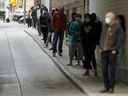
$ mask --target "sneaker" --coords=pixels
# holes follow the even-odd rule
[[[67,64],[67,66],[74,66],[71,64]]]
[[[86,71],[84,74],[84,76],[89,76],[90,75],[89,71]]]
[[[114,93],[114,89],[112,87],[109,91],[109,93]]]
[[[56,57],[56,53],[53,53],[53,57]]]
[[[51,50],[53,50],[53,48],[48,49]]]
[[[105,93],[109,92],[109,89],[104,89],[99,92],[101,93]]]
[[[94,74],[96,78],[97,76],[98,78],[98,74],[96,70]]]
[[[59,56],[62,56],[62,53],[58,53]]]

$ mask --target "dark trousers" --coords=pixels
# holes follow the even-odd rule
[[[95,52],[96,46],[94,45],[86,45],[85,47],[85,44],[83,50],[84,54],[84,58],[85,58],[84,62],[84,66],[83,67],[87,70],[89,70],[93,68],[95,70],[97,70],[97,65],[95,56]]]
[[[53,53],[56,53],[57,51],[57,46],[58,44],[58,49],[59,53],[62,53],[62,49],[64,36],[64,31],[60,31],[58,32],[54,32],[53,43]]]
[[[32,21],[29,17],[28,22],[28,27],[31,27],[32,25]]]
[[[37,24],[37,28],[39,36],[42,34],[41,30],[40,21],[38,20]]]
[[[43,35],[44,44],[46,44],[48,36],[48,27],[41,27],[41,31]]]
[[[113,89],[115,87],[116,75],[117,64],[116,63],[116,54],[112,54],[112,51],[105,51],[107,52],[102,52],[101,56],[102,54],[102,59],[103,69],[102,67],[103,71],[103,76],[105,88],[108,89],[112,88]]]
[[[36,16],[34,16],[32,17],[33,21],[33,27],[36,28],[37,20]]]

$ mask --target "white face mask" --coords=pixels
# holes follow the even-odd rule
[[[106,17],[105,20],[105,21],[106,24],[110,24],[112,20],[111,19],[110,17]]]

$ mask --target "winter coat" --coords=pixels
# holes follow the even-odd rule
[[[54,13],[53,15],[52,22],[53,29],[56,33],[57,32],[61,30],[65,30],[67,21],[66,15],[59,12],[58,13]]]
[[[80,25],[78,21],[72,21],[70,24],[68,31],[69,29],[68,39],[69,37],[69,44],[74,45],[72,44],[76,44],[80,42]]]

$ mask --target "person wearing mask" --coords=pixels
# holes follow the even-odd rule
[[[94,75],[97,76],[98,76],[97,69],[97,64],[95,54],[96,46],[99,45],[101,33],[102,31],[102,24],[97,18],[96,14],[94,13],[92,13],[91,16],[91,23],[92,29],[90,33],[90,37],[89,35],[90,39],[89,40],[90,46],[89,50],[90,48],[90,63],[88,64],[92,65],[92,67],[94,70]]]
[[[41,32],[40,19],[41,13],[41,9],[40,5],[38,5],[37,10],[37,26],[38,34],[40,37],[42,33]]]
[[[37,10],[36,6],[35,6],[31,8],[32,12],[31,14],[33,22],[33,27],[36,28],[37,20]]]
[[[32,25],[32,19],[31,14],[31,10],[28,11],[28,16],[27,21],[28,27],[29,29]]]
[[[47,46],[47,41],[48,33],[50,25],[50,16],[47,8],[43,6],[43,8],[41,8],[41,12],[40,21],[41,31],[43,36],[43,40],[46,48]]]
[[[64,13],[64,8],[59,8],[61,9],[56,9],[56,10],[53,15],[52,21],[53,31],[54,29],[53,43],[53,57],[55,57],[57,52],[57,44],[58,46],[58,52],[59,56],[62,56],[62,52],[63,52],[62,48],[63,46],[64,32],[66,28],[67,20],[67,18],[65,14]]]
[[[126,22],[125,18],[122,14],[118,14],[120,15],[117,15],[117,18],[122,29],[122,30],[118,35],[119,39],[117,40],[119,40],[118,43],[120,46],[118,48],[118,53],[116,61],[117,60],[118,69],[117,70],[117,74],[121,74],[120,73],[120,69],[119,68],[124,64],[125,52],[125,45],[126,41],[125,43],[126,37],[125,38],[126,34]],[[117,75],[117,79],[120,78],[120,77],[121,76]]]
[[[90,40],[92,39],[91,36],[92,27],[91,22],[91,15],[89,14],[85,14],[84,17],[84,21],[82,25],[80,33],[81,41],[83,52],[84,57],[83,64],[84,69],[86,70],[84,74],[85,76],[89,76],[90,70],[91,69],[92,69],[90,62],[91,58],[90,56],[91,52],[90,50],[91,46]]]
[[[79,21],[80,23],[78,15],[74,13],[72,15],[72,21],[70,23],[68,31],[69,45],[69,62],[68,66],[72,66],[73,65],[72,60],[73,62],[73,57],[75,56],[75,52],[76,52],[78,56],[77,55],[78,58],[77,59],[79,64],[80,58],[79,59],[80,55],[78,54],[80,54],[79,50],[80,38],[79,36],[80,32],[80,25]]]
[[[116,80],[117,64],[117,57],[119,50],[118,52],[118,48],[120,48],[119,39],[120,39],[118,34],[121,33],[122,33],[122,29],[119,23],[119,19],[118,21],[116,14],[115,16],[115,13],[111,12],[107,12],[105,16],[105,23],[103,27],[104,28],[101,36],[100,46],[101,56],[102,63],[103,67],[102,66],[103,70],[103,74],[104,84],[104,89],[100,92],[104,93],[106,92],[113,93],[115,88]]]

